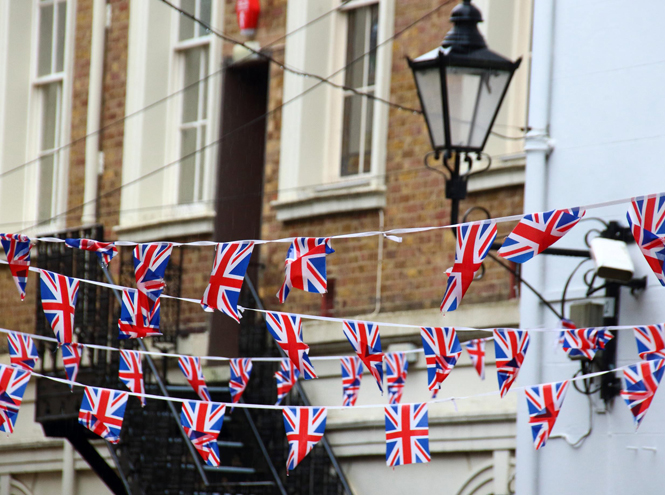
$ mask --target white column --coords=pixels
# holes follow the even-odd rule
[[[94,200],[98,197],[99,144],[99,133],[102,99],[104,64],[104,45],[106,25],[106,0],[94,0],[93,7],[92,34],[90,58],[90,67],[86,134],[96,133],[88,137],[86,141],[85,163],[84,204],[81,222],[84,225],[96,222],[96,205]]]
[[[497,495],[509,495],[509,490],[510,460],[511,455],[509,450],[497,450],[493,452],[493,466],[494,494]]]
[[[10,474],[0,475],[0,495],[10,495],[11,485],[11,476]]]
[[[73,495],[75,492],[75,464],[74,466],[75,453],[73,448],[69,441],[65,440],[63,442],[63,457],[62,480],[62,495]]]
[[[552,143],[549,133],[549,123],[553,56],[554,0],[539,0],[534,2],[532,37],[532,56],[529,101],[529,126],[531,130],[527,133],[525,143],[526,160],[524,212],[539,212],[547,209],[547,170],[548,156],[552,149]],[[537,495],[539,470],[538,460],[533,449],[531,434],[527,423],[528,413],[523,393],[519,392],[518,409],[516,462],[519,467],[516,476],[516,495]],[[527,356],[520,372],[520,382],[525,384],[542,383],[542,333],[532,332]],[[530,290],[523,286],[521,291],[520,310],[520,327],[525,328],[533,328],[542,325],[544,308],[540,301]],[[537,290],[542,293],[545,286],[545,256],[538,256],[522,266],[522,276]]]

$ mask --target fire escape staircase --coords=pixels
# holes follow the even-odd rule
[[[150,400],[142,408],[139,399],[130,396],[125,414],[120,444],[114,445],[105,442],[78,424],[78,413],[84,390],[44,379],[38,379],[35,420],[40,423],[46,436],[67,439],[114,494],[280,494],[351,495],[351,490],[333,452],[325,438],[287,478],[285,468],[288,446],[285,438],[282,415],[277,411],[236,408],[232,413],[228,407],[218,442],[221,467],[207,466],[187,438],[180,424],[180,407],[171,402]],[[142,341],[124,341],[120,344],[117,337],[118,302],[112,290],[81,283],[75,319],[78,342],[143,348]],[[70,249],[63,244],[42,243],[37,246],[39,267],[70,276],[108,282],[110,275],[100,266],[94,253]],[[119,357],[117,353],[86,350],[77,381],[88,385],[124,390],[118,378]],[[247,312],[241,320],[240,353],[246,356],[279,356],[279,349],[268,335],[264,319]],[[197,396],[190,388],[165,382],[167,361],[157,362],[146,355],[144,362],[144,379],[147,393],[196,400]],[[262,363],[254,367],[244,398],[250,403],[275,404],[276,388],[273,376],[277,366]],[[173,350],[178,336],[180,309],[177,300],[162,301],[163,344]],[[64,377],[59,351],[55,345],[39,341],[42,374]],[[167,271],[167,284],[170,294],[179,295],[180,268],[183,264],[173,256]],[[246,279],[240,303],[248,307],[263,307],[250,278]],[[208,383],[212,401],[230,402],[228,383]],[[61,232],[56,237],[81,237],[103,239],[103,227]],[[36,310],[37,334],[52,335],[38,299]],[[299,382],[286,402],[293,405],[310,405]],[[132,271],[131,260],[121,260],[121,284],[130,285],[130,281],[122,277]],[[107,456],[113,461],[111,466],[106,460]]]

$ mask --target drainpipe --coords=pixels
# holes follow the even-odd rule
[[[553,148],[549,132],[550,107],[553,55],[554,13],[555,0],[539,0],[534,2],[532,30],[532,51],[529,98],[529,114],[528,125],[531,130],[527,133],[525,143],[526,160],[524,210],[528,212],[546,211],[547,207],[547,171],[548,157]],[[516,494],[538,495],[539,463],[533,447],[526,419],[528,415],[525,402],[521,396],[518,400],[518,412],[516,462],[520,467],[516,476]],[[530,344],[528,356],[525,360],[519,377],[527,384],[542,382],[542,374],[543,340],[542,333],[532,332],[530,336]],[[520,310],[520,327],[525,328],[534,328],[542,325],[544,321],[544,308],[536,296],[529,291],[521,291]],[[537,290],[542,292],[545,287],[545,256],[538,256],[522,266],[524,278],[530,281]]]
[[[96,223],[96,201],[98,190],[98,177],[100,165],[100,154],[99,150],[101,118],[104,66],[104,54],[106,23],[106,0],[93,0],[92,39],[91,39],[89,85],[88,97],[86,134],[90,136],[86,139],[85,160],[84,206],[81,221],[82,225]]]

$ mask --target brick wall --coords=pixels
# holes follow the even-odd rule
[[[445,199],[443,178],[423,167],[423,156],[431,150],[423,116],[391,107],[389,114],[389,128],[386,171],[386,187],[385,229],[446,224],[450,219],[449,201]],[[445,290],[446,278],[444,271],[454,263],[454,238],[446,230],[404,236],[402,244],[386,240],[384,246],[382,294],[382,312],[438,307]],[[379,225],[378,210],[329,215],[284,223],[276,221],[276,212],[269,204],[277,198],[281,115],[279,111],[270,115],[268,122],[262,233],[264,238],[331,235],[377,229]],[[329,277],[336,279],[333,314],[342,316],[372,312],[375,305],[378,238],[338,240],[332,242],[336,253],[328,257]],[[390,100],[405,106],[419,108],[415,86],[405,56],[413,58],[438,45],[448,30],[450,11],[457,2],[451,2],[399,36],[394,42]],[[519,186],[470,195],[460,206],[461,215],[471,206],[484,206],[494,217],[522,213],[523,188]],[[279,306],[275,295],[283,280],[283,262],[288,246],[269,244],[261,248],[262,275],[260,291],[265,303],[273,309]],[[507,272],[488,258],[485,276],[472,285],[465,299],[466,303],[504,300],[509,297],[510,278]],[[286,0],[262,2],[262,11],[256,38],[263,46],[284,33]],[[431,0],[395,1],[395,32],[397,33],[440,4]],[[292,291],[284,309],[316,315],[320,311],[321,295]],[[274,109],[281,103],[282,85],[282,70],[274,64],[271,69],[269,108]],[[235,17],[235,1],[227,0],[226,27],[228,33],[240,40]],[[272,50],[276,59],[283,60],[283,48]],[[499,227],[499,236],[508,234],[511,225]]]

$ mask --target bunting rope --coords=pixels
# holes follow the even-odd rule
[[[385,408],[390,404],[371,404],[348,406],[302,406],[282,405],[256,404],[240,402],[236,403],[228,402],[209,401],[235,408],[257,409],[268,410],[282,410],[295,407],[311,409],[314,408],[324,408],[328,410],[347,410]],[[501,391],[500,390],[465,396],[454,396],[443,398],[435,398],[424,401],[408,403],[402,402],[400,406],[420,404],[425,403],[430,404],[451,402],[453,403],[458,400],[463,400],[500,395]],[[141,398],[160,400],[170,402],[183,403],[192,401],[192,399],[187,399],[149,394],[145,394],[122,390],[114,389],[106,389]],[[603,375],[613,373],[627,369],[635,364],[619,367],[609,370],[580,375],[565,379],[570,382],[590,379]],[[91,387],[91,386],[57,377],[41,374],[36,372],[32,372],[33,375],[71,386],[86,387]],[[548,382],[543,384],[515,387],[511,388],[508,393],[521,391],[525,391],[529,388],[556,382]]]
[[[400,236],[437,230],[450,229],[458,227],[485,224],[489,222],[504,223],[518,221],[533,213],[520,214],[454,224],[422,227],[398,228],[382,231],[368,231],[335,235],[328,236],[322,235],[314,237],[333,239],[348,239],[379,236],[383,236],[396,242],[403,241]],[[223,243],[233,242],[238,243],[253,243],[257,245],[275,243],[292,243],[298,236],[275,239],[250,239],[230,241],[200,241],[184,242],[154,241],[147,243],[141,243],[133,241],[121,240],[113,242],[117,246],[132,247],[142,244],[168,243],[175,247],[197,247],[216,246]],[[637,197],[631,197],[594,203],[578,207],[584,210],[590,210],[631,203]],[[42,242],[64,243],[65,239],[53,237],[37,237],[30,240]],[[648,197],[665,194],[665,193],[655,193],[638,197]]]

